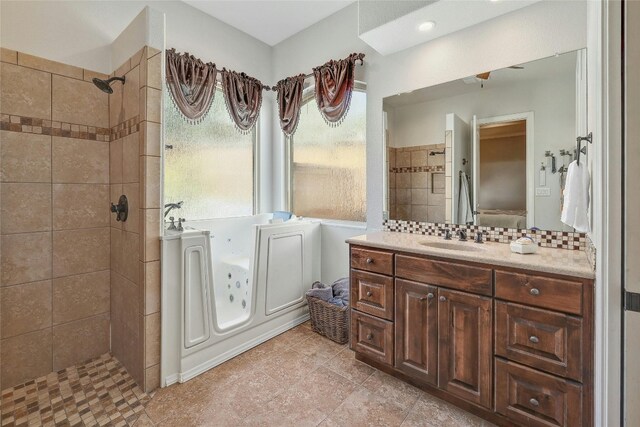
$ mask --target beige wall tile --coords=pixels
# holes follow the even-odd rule
[[[109,313],[87,318],[53,327],[53,370],[58,370],[75,365],[109,352]]]
[[[445,156],[438,154],[431,156],[427,156],[427,162],[428,166],[444,166],[445,164]],[[441,150],[437,150],[435,151],[439,151]]]
[[[144,273],[144,314],[151,314],[160,311],[161,291],[161,274],[160,261],[154,261],[152,262],[143,263],[144,267],[143,269]]]
[[[158,312],[150,315],[144,316],[145,328],[145,367],[149,367],[160,363],[160,313]]]
[[[131,56],[130,60],[130,64],[131,68],[133,68],[137,66],[141,63],[143,57],[144,58],[146,59],[146,47],[144,47],[139,50],[133,55]]]
[[[58,183],[94,183],[109,184],[109,143],[77,139],[58,137],[53,137],[53,156],[52,160],[53,178],[53,182]]]
[[[123,275],[123,233],[124,233],[121,229],[111,228],[110,231],[110,267],[113,272],[117,272],[118,274]]]
[[[83,79],[83,69],[81,68],[66,64],[19,52],[18,55],[18,65],[36,69],[47,72],[61,75],[78,79]]]
[[[57,230],[102,227],[106,227],[110,225],[109,185],[105,184],[53,184],[53,227]]]
[[[146,120],[154,122],[161,123],[162,99],[162,91],[157,89],[147,87],[146,96],[147,107]]]
[[[411,210],[411,214],[412,218],[410,218],[414,221],[419,221],[423,222],[428,220],[428,209],[427,205],[412,205]]]
[[[140,75],[139,84],[139,88],[141,88],[147,85],[147,76],[148,72],[147,70],[148,64],[146,51],[146,47],[141,50],[142,56],[140,59],[139,66],[139,77]]]
[[[1,237],[1,276],[2,280],[0,284],[4,286],[16,284],[43,280],[51,278],[51,243],[52,237],[51,232],[41,232],[39,233],[29,233],[23,234],[5,235]]]
[[[411,192],[411,203],[413,204],[426,205],[429,195],[429,191],[426,189],[412,189]]]
[[[105,80],[109,78],[109,75],[94,71],[88,70],[84,69],[86,70],[83,70],[83,80],[90,82],[95,78]]]
[[[122,76],[126,74],[131,68],[131,63],[130,58],[125,61],[117,68],[113,74],[117,76]]]
[[[110,273],[108,269],[103,271],[89,273],[59,278],[53,280],[53,324],[55,325],[93,316],[104,313],[108,313],[110,309]]]
[[[396,211],[397,219],[400,220],[410,220],[411,218],[411,205],[402,205],[398,204],[396,207]]]
[[[142,260],[146,262],[160,260],[160,244],[159,235],[160,233],[161,209],[144,209],[145,220],[144,223],[145,227],[144,232],[144,247]]]
[[[110,236],[108,227],[77,230],[55,231],[53,234],[53,277],[61,277],[71,275],[104,270],[109,269],[110,261]]]
[[[444,205],[440,206],[428,206],[428,221],[431,222],[444,223],[445,221],[445,209]]]
[[[2,326],[1,337],[3,339],[51,327],[52,300],[51,295],[51,280],[43,281],[23,284],[7,287],[0,288],[0,322]]]
[[[428,202],[427,204],[431,206],[440,206],[444,207],[445,201],[445,196],[444,192],[442,193],[430,193],[428,198]]]
[[[0,346],[1,350],[1,355],[0,374],[2,378],[2,387],[6,388],[14,386],[35,378],[48,374],[52,371],[52,332],[51,327],[43,330],[17,336],[2,341]]]
[[[411,165],[411,152],[405,151],[398,151],[396,154],[396,167],[410,167]]]
[[[110,184],[110,202],[116,204],[118,202],[120,195],[124,194],[123,191],[123,184]],[[115,213],[110,213],[110,226],[115,228],[122,229],[123,227],[123,222],[117,221]]]
[[[18,132],[0,131],[0,180],[6,182],[51,182],[51,136],[31,134]]]
[[[147,120],[147,86],[140,88],[139,97],[139,121],[143,121]]]
[[[426,166],[427,164],[427,151],[425,150],[419,150],[417,151],[412,151],[410,152],[411,158],[411,166]]]
[[[399,204],[411,204],[411,189],[397,189],[396,192],[396,202]]]
[[[161,167],[161,158],[148,156],[143,156],[141,160],[143,162],[144,172],[144,195],[143,208],[161,208],[160,193]]]
[[[116,140],[109,143],[109,176],[111,184],[122,183],[123,181],[123,138]]]
[[[404,189],[411,188],[411,174],[409,173],[397,173],[396,176],[396,188],[399,189]]]
[[[162,151],[161,130],[161,124],[145,121],[141,125],[143,139],[142,144],[145,150],[141,150],[141,155],[154,156],[160,156]]]
[[[132,184],[123,184],[123,188],[122,192],[127,196],[128,202],[128,218],[122,225],[123,229],[128,232],[139,233],[140,227],[140,216],[139,212],[140,204],[140,193],[139,184],[134,183]]]
[[[139,115],[139,92],[140,86],[139,67],[135,66],[125,75],[126,83],[123,88],[123,97],[122,101],[123,111],[122,115],[125,121]]]
[[[51,230],[51,185],[43,183],[1,183],[0,187],[2,204],[0,202],[1,222],[1,230],[2,234],[24,233],[29,232],[46,231]]]
[[[412,172],[411,175],[411,187],[414,188],[428,188],[428,172]]]
[[[0,48],[0,60],[1,62],[5,62],[13,64],[17,64],[17,51],[4,48]]]
[[[144,388],[145,392],[149,393],[154,390],[160,387],[160,364],[155,366],[149,367],[145,369],[145,375]]]
[[[2,77],[0,80],[0,98],[2,102],[0,106],[0,113],[9,114],[46,119],[51,119],[51,74],[44,72],[2,62],[0,65],[0,73]]]
[[[111,128],[125,121],[124,114],[124,107],[123,103],[124,95],[124,87],[127,83],[125,80],[125,85],[121,84],[116,84],[112,86],[113,92],[109,97],[109,124]],[[122,76],[119,73],[118,76]]]
[[[139,270],[139,261],[140,257],[139,252],[140,245],[139,234],[124,231],[122,235],[122,248],[123,252],[122,259],[122,272],[125,278],[137,285],[140,277]]]
[[[157,89],[162,89],[162,77],[161,79],[162,64],[161,63],[162,55],[156,55],[149,59],[148,58],[147,67],[147,86]]]
[[[160,53],[161,52],[160,50],[150,46],[147,46],[147,54],[148,58],[150,58]]]
[[[135,183],[139,182],[140,148],[139,133],[135,132],[123,138],[122,142],[123,146],[123,153],[122,160],[123,168],[122,172],[123,176],[123,183]]]
[[[97,88],[92,83],[56,75],[52,75],[52,120],[54,120],[76,124],[100,127],[104,128],[109,127],[109,104],[108,95]]]

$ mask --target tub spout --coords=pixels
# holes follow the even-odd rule
[[[164,214],[164,218],[166,218],[169,213],[174,209],[181,209],[182,205],[183,205],[183,201],[179,201],[181,202],[173,203],[168,203],[163,206],[166,208],[167,208]]]

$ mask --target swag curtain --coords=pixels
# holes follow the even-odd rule
[[[317,105],[323,118],[328,125],[336,126],[341,123],[349,109],[354,85],[354,78],[355,62],[359,60],[363,62],[364,54],[359,54],[353,53],[346,58],[341,60],[333,60],[329,61],[323,65],[313,69],[313,73],[315,81],[315,97]]]
[[[301,73],[300,75],[284,79],[278,82],[276,86],[279,117],[281,129],[286,136],[291,136],[295,131],[299,121],[302,101],[305,75]]]
[[[232,119],[240,131],[247,133],[252,129],[257,120],[262,102],[262,92],[263,86],[260,81],[245,74],[223,69],[222,74],[222,87],[227,109]]]
[[[217,69],[214,63],[205,63],[187,53],[179,54],[173,48],[166,52],[166,79],[169,92],[174,103],[188,121],[196,123],[203,119],[209,111],[215,94]]]

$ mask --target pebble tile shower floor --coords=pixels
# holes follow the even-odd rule
[[[68,369],[5,391],[2,396],[2,426],[45,425],[179,426],[296,426],[364,426],[487,427],[491,424],[356,360],[352,351],[312,332],[309,325],[305,323],[183,384],[178,384],[158,390],[149,397],[139,389],[118,361],[106,355],[83,366]]]

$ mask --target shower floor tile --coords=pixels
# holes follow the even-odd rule
[[[1,427],[16,426],[124,426],[132,425],[144,411],[144,406],[150,398],[138,387],[133,379],[116,359],[106,354],[83,365],[65,369],[2,391],[1,412]]]
[[[106,355],[83,366],[65,370],[2,392],[2,427],[24,425],[108,425],[144,427],[149,426],[210,426],[214,427],[235,426],[426,426],[486,427],[492,424],[356,360],[352,351],[345,345],[339,345],[312,332],[309,325],[305,323],[212,369],[189,382],[160,389],[148,396],[139,389],[117,360]]]

